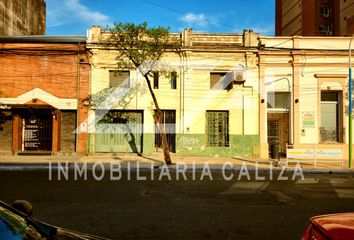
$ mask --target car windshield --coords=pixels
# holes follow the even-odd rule
[[[28,240],[43,239],[37,231],[32,227],[27,225],[24,219],[18,216],[7,210],[0,207],[0,239],[13,240],[20,240],[24,239]]]
[[[0,239],[6,239],[13,240],[22,239],[23,233],[18,231],[15,230],[17,230],[16,228],[12,228],[12,226],[5,221],[6,220],[0,219]]]

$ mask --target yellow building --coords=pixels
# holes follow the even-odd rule
[[[170,52],[163,57],[162,65],[170,71],[167,75],[156,76],[153,80],[154,90],[163,113],[170,148],[178,155],[195,156],[238,156],[268,159],[271,147],[278,143],[280,152],[285,156],[289,149],[299,150],[299,157],[347,158],[348,140],[348,97],[348,57],[349,37],[264,37],[247,30],[242,34],[221,34],[195,33],[187,29],[180,34],[182,41],[182,53]],[[93,27],[89,32],[87,47],[92,53],[91,93],[94,103],[91,113],[91,153],[104,152],[133,152],[149,154],[156,151],[161,151],[161,140],[155,129],[153,117],[154,107],[144,79],[133,69],[117,69],[116,58],[118,51],[104,49],[101,44],[103,39],[110,34],[97,27]],[[107,94],[113,96],[110,104],[107,100]],[[126,127],[120,127],[124,123]]]
[[[163,57],[162,65],[170,72],[166,75],[156,75],[153,80],[153,87],[160,106],[164,113],[165,128],[171,150],[178,155],[223,156],[240,156],[255,157],[259,156],[259,89],[257,59],[257,36],[251,31],[246,31],[242,34],[219,34],[195,33],[190,30],[184,30],[180,35],[182,42],[182,50],[180,54],[173,52],[166,53]],[[103,31],[100,27],[94,27],[89,30],[87,46],[92,53],[91,94],[94,104],[92,108],[89,126],[91,138],[91,153],[108,152],[134,152],[148,154],[157,151],[161,151],[161,140],[155,129],[153,117],[154,111],[154,106],[145,81],[136,69],[118,69],[115,61],[118,51],[103,49],[101,42],[111,33]]]

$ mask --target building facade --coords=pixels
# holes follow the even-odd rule
[[[181,52],[167,51],[159,63],[160,69],[155,69],[151,81],[153,89],[163,113],[162,119],[171,151],[180,156],[199,156],[242,157],[268,159],[271,147],[278,144],[281,154],[286,155],[292,149],[307,156],[310,152],[324,158],[347,158],[348,142],[348,55],[349,37],[265,37],[248,30],[241,34],[219,34],[197,33],[187,29],[176,35],[182,39]],[[101,43],[111,34],[98,27],[93,27],[88,32],[87,43],[85,38],[59,37],[1,37],[0,73],[0,153],[11,154],[68,154],[133,153],[148,155],[157,152],[162,152],[161,139],[153,118],[155,108],[144,78],[137,69],[119,69],[116,58],[120,53],[115,49],[108,49]]]
[[[348,63],[349,59],[348,52],[350,37],[305,37],[295,36],[293,37],[260,37],[259,64],[261,91],[260,89],[260,134],[263,158],[267,158],[269,146],[277,141],[280,145],[280,151],[285,155],[288,149],[298,149],[299,157],[306,157],[306,149],[309,153],[308,158],[347,158],[348,146]]]
[[[218,34],[196,33],[186,29],[180,36],[182,40],[182,53],[168,52],[163,56],[162,65],[168,68],[167,74],[155,74],[152,79],[154,91],[164,115],[163,120],[171,151],[181,156],[259,156],[259,89],[257,59],[257,39],[252,31],[247,31],[243,34]],[[91,96],[93,100],[89,125],[91,153],[120,152],[134,152],[148,154],[161,151],[161,140],[153,119],[155,109],[144,78],[134,69],[118,69],[116,59],[119,52],[111,49],[107,50],[102,47],[102,41],[110,34],[99,27],[93,27],[89,32],[87,47],[92,53]]]
[[[351,36],[354,32],[353,20],[354,14],[354,0],[298,0],[294,1],[286,0],[276,0],[276,21],[275,32],[277,36],[291,36],[295,35],[300,36]]]
[[[0,36],[8,36],[31,35],[44,35],[46,30],[46,4],[45,0],[25,0],[27,1],[19,0],[0,0]]]
[[[0,68],[0,154],[86,154],[88,141],[87,134],[77,131],[77,126],[87,118],[88,109],[85,103],[89,96],[89,76],[90,72],[89,57],[85,47],[86,37],[76,37],[25,36],[21,37],[1,37]]]

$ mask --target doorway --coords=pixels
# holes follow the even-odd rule
[[[339,92],[335,92],[323,91],[321,94],[321,115],[320,138],[320,142],[325,143],[337,143],[343,141],[343,131],[341,123],[342,115],[341,117],[340,104],[341,101]]]
[[[52,115],[50,111],[42,110],[32,110],[23,116],[22,121],[22,139],[21,143],[22,147],[22,152],[48,152],[52,151],[52,139],[53,123],[53,119]]]
[[[289,113],[287,112],[283,112],[281,113],[268,113],[267,130],[268,128],[268,140],[269,148],[272,144],[277,143],[279,143],[279,146],[280,152],[283,156],[286,152],[286,146],[289,141]]]
[[[121,152],[128,153],[141,153],[143,148],[143,112],[136,110],[112,110],[108,111],[102,110],[96,110],[96,118],[99,119],[96,124],[95,143],[95,151],[98,153],[117,153]]]
[[[161,110],[163,114],[162,121],[161,123],[163,124],[169,146],[171,152],[176,152],[176,135],[175,131],[176,119],[176,111],[174,110]],[[161,136],[158,128],[156,124],[155,125],[155,149],[157,150],[162,149],[163,146]]]

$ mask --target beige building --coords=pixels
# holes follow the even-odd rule
[[[5,36],[33,35],[44,35],[46,30],[46,4],[45,0],[0,0],[0,35]]]
[[[260,91],[260,134],[263,158],[267,157],[267,148],[275,141],[280,141],[280,151],[285,154],[289,148],[298,149],[299,157],[309,156],[316,154],[317,158],[347,158],[348,140],[348,69],[348,55],[349,37],[260,37],[259,65],[261,90]]]

